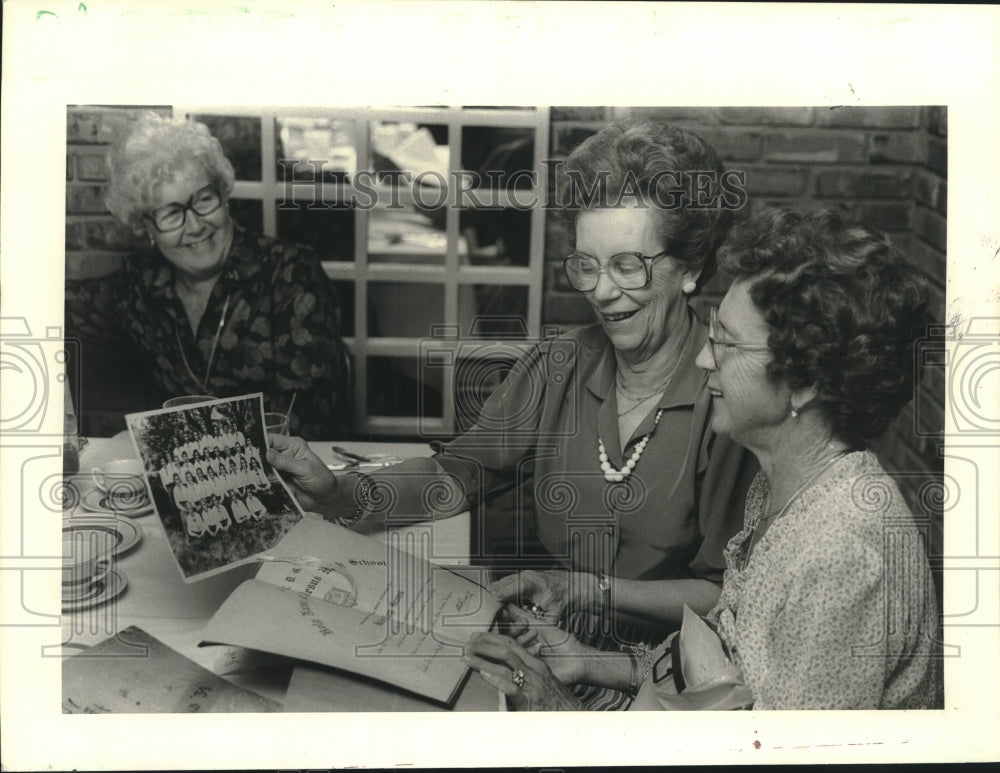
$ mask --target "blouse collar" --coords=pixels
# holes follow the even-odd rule
[[[680,361],[678,367],[660,399],[658,407],[664,409],[694,405],[707,379],[707,373],[695,364],[696,358],[707,341],[707,330],[689,309],[691,324],[689,333],[680,354]],[[614,386],[617,369],[613,345],[605,335],[603,350],[596,366],[586,380],[585,387],[601,401],[608,399]]]

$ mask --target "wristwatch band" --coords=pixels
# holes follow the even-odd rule
[[[341,517],[337,519],[337,523],[348,528],[352,527],[369,516],[372,511],[371,503],[373,490],[376,484],[370,476],[356,471],[350,471],[347,473],[355,478],[355,487],[354,487],[356,506],[354,513],[349,517]]]

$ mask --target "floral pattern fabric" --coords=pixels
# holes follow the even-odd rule
[[[755,697],[755,709],[896,709],[941,708],[943,694],[936,600],[923,538],[898,489],[870,451],[851,453],[836,462],[827,476],[801,494],[750,548],[768,498],[768,481],[760,473],[748,491],[745,527],[730,540],[725,552],[727,565],[722,594],[709,617],[719,628]]]
[[[312,251],[269,237],[257,236],[234,225],[233,246],[214,289],[195,333],[174,290],[172,266],[153,249],[130,255],[122,269],[106,277],[66,282],[66,335],[107,345],[131,339],[164,398],[186,394],[208,394],[221,398],[262,391],[266,410],[286,411],[296,394],[290,430],[311,440],[336,438],[349,427],[349,406],[342,405],[344,345],[340,338],[337,295]]]

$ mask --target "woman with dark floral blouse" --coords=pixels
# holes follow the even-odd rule
[[[149,238],[150,248],[129,256],[121,270],[105,277],[67,282],[66,313],[67,336],[106,345],[131,341],[163,398],[193,393],[224,397],[262,391],[268,410],[286,410],[296,394],[290,429],[310,439],[335,438],[347,429],[349,407],[341,404],[343,347],[339,332],[337,297],[316,256],[307,249],[244,231],[231,220],[227,202],[236,176],[219,143],[201,123],[179,122],[150,115],[140,119],[108,155],[110,178],[106,204],[119,220]]]

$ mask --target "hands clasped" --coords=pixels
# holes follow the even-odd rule
[[[582,710],[583,706],[567,687],[566,682],[577,681],[586,669],[582,659],[591,650],[580,643],[571,635],[552,625],[541,623],[514,605],[507,605],[506,612],[511,624],[506,626],[508,635],[493,633],[480,633],[473,636],[466,648],[465,661],[480,673],[487,682],[504,693],[514,710]]]
[[[539,612],[550,622],[564,619],[571,611],[597,611],[600,605],[601,597],[597,577],[591,574],[577,572],[555,571],[540,572],[528,570],[502,578],[488,586],[492,593],[502,602],[514,602],[527,609]],[[536,606],[530,608],[528,602]]]

